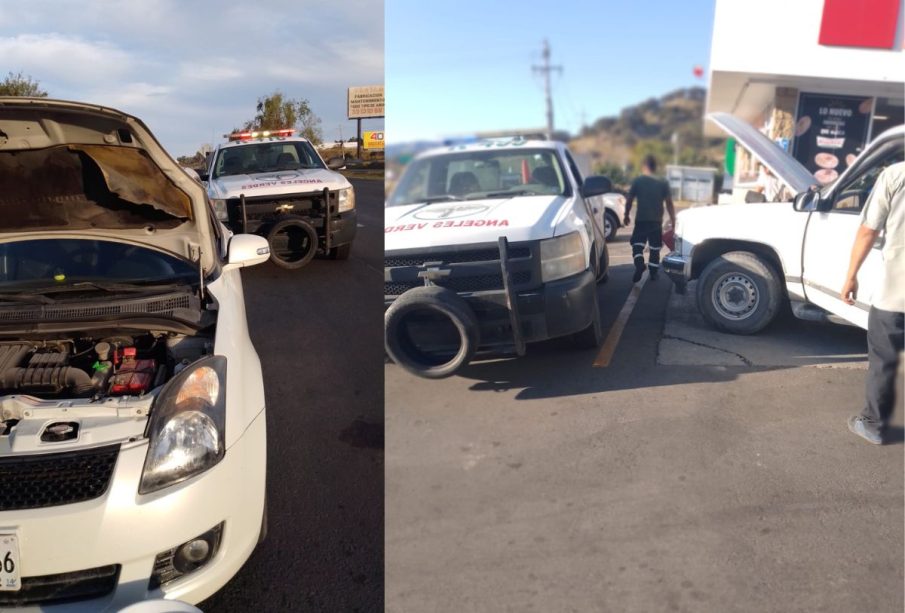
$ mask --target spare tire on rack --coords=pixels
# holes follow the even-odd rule
[[[295,217],[286,217],[275,223],[269,230],[266,237],[270,245],[270,259],[276,265],[286,269],[298,269],[309,263],[314,257],[318,248],[318,237],[315,228],[303,218]]]
[[[479,343],[478,321],[472,309],[464,299],[451,290],[437,286],[426,286],[411,289],[399,296],[385,312],[385,347],[390,358],[404,369],[418,376],[434,379],[449,377],[471,360]]]

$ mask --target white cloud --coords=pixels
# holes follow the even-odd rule
[[[24,34],[12,37],[0,37],[0,58],[14,72],[21,70],[47,81],[53,80],[65,83],[87,83],[118,78],[135,70],[137,62],[130,54],[110,43],[103,41],[90,41],[54,33]]]

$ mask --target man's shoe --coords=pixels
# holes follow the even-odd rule
[[[633,283],[637,283],[643,275],[645,268],[642,258],[635,258],[635,271],[633,277]]]
[[[851,432],[863,438],[874,445],[881,445],[883,441],[880,433],[874,431],[867,427],[865,418],[862,416],[853,416],[848,419],[848,427]]]

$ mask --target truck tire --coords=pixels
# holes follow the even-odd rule
[[[599,261],[600,269],[596,280],[598,284],[606,283],[609,279],[609,260],[608,245],[604,242],[603,249],[603,254]]]
[[[605,238],[607,242],[614,240],[620,225],[619,221],[615,213],[607,210],[604,215],[604,222]]]
[[[329,258],[336,260],[346,260],[350,257],[351,253],[352,246],[351,242],[346,244],[331,248],[329,252]]]
[[[387,353],[395,363],[411,373],[425,378],[436,379],[448,377],[470,361],[479,343],[479,330],[477,318],[471,308],[464,299],[449,289],[437,286],[416,287],[403,293],[390,305],[385,314],[385,346]],[[435,320],[436,325],[445,327],[451,339],[455,337],[452,349],[441,352],[419,347],[408,327],[411,319],[416,321],[420,316],[422,325],[431,325],[429,320]],[[423,323],[426,316],[428,323]]]
[[[697,300],[699,310],[707,321],[719,330],[735,334],[753,334],[763,329],[774,319],[781,305],[782,291],[779,276],[773,267],[758,256],[750,252],[736,251],[723,254],[709,263],[702,272],[697,284]]]
[[[315,256],[318,245],[317,232],[305,219],[291,217],[282,219],[273,225],[267,233],[267,237],[271,250],[270,260],[278,266],[287,269],[298,269],[308,264]]]
[[[598,348],[604,343],[604,336],[597,297],[595,292],[592,320],[588,327],[572,335],[573,344],[579,349],[593,349]]]

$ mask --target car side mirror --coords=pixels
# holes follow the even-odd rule
[[[270,256],[270,247],[266,238],[252,234],[238,234],[233,236],[230,240],[228,248],[228,263],[224,268],[228,270],[260,264],[268,260]]]
[[[209,173],[205,172],[198,172],[198,176],[200,181],[205,183],[209,181]]]
[[[609,178],[602,176],[590,176],[585,179],[581,189],[581,194],[583,198],[588,198],[612,192],[613,188],[612,183]]]
[[[793,201],[793,209],[800,212],[813,212],[819,210],[820,202],[820,192],[816,189],[810,189],[810,190],[797,194]]]
[[[346,164],[345,159],[341,157],[332,157],[327,162],[327,167],[331,170],[340,170],[345,168]]]

